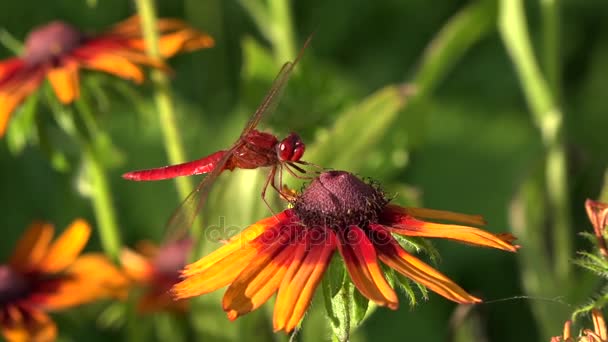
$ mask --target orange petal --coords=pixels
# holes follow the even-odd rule
[[[159,248],[156,244],[151,241],[147,240],[141,240],[143,241],[138,241],[135,246],[135,250],[136,250],[138,254],[142,255],[144,258],[149,259],[156,257],[159,252]]]
[[[236,251],[215,263],[207,268],[202,272],[187,276],[186,278],[172,287],[171,291],[175,299],[181,299],[193,297],[212,292],[229,284],[246,268],[248,264],[258,256],[258,252],[253,249],[245,249]]]
[[[209,36],[192,29],[185,29],[174,33],[164,34],[159,38],[159,51],[163,57],[170,57],[180,52],[186,52],[204,48],[209,48],[214,46],[214,40]]]
[[[140,19],[138,15],[134,15],[114,25],[105,35],[114,35],[121,36],[125,35],[142,34],[141,29],[141,24]]]
[[[39,70],[32,71],[33,72],[15,76],[9,81],[0,86],[0,137],[4,136],[11,115],[16,108],[31,94],[39,87],[43,79],[43,73]]]
[[[81,219],[75,220],[49,248],[47,253],[44,257],[39,266],[39,269],[44,272],[51,273],[63,271],[68,265],[72,264],[85,246],[89,238],[91,232],[91,228],[85,220]]]
[[[159,39],[158,45],[161,56],[166,58],[171,57],[181,52],[187,52],[205,48],[213,47],[215,42],[212,37],[192,29],[185,29],[174,32],[162,34]],[[130,39],[127,44],[136,49],[143,51],[146,47],[145,41],[142,39]]]
[[[585,208],[590,221],[593,225],[596,236],[601,237],[603,236],[603,232],[605,228],[608,223],[608,204],[588,199],[585,202]]]
[[[188,306],[188,300],[174,300],[168,291],[147,291],[139,300],[137,306],[137,311],[141,313],[149,313],[167,311],[178,313],[183,313],[187,312]]]
[[[186,266],[182,272],[182,276],[187,277],[204,271],[212,265],[238,250],[258,247],[253,245],[252,242],[263,234],[276,234],[278,231],[278,227],[290,217],[288,210],[271,217],[261,220],[245,229],[239,234],[229,239],[227,243],[210,254],[199,260],[191,264]]]
[[[137,52],[129,50],[117,50],[113,54],[127,58],[130,61],[137,64],[144,65],[156,68],[168,72],[172,70],[167,65],[161,60],[150,57],[144,53],[140,52]]]
[[[371,225],[371,237],[375,244],[376,250],[381,261],[398,272],[418,283],[423,285],[446,298],[459,303],[468,304],[481,302],[481,299],[475,297],[469,294],[459,286],[444,275],[419,259],[408,253],[404,250],[400,246],[390,234],[380,226]]]
[[[133,15],[127,19],[113,26],[113,27],[108,33],[109,35],[120,36],[126,36],[137,37],[142,35],[141,21],[138,15]],[[157,28],[160,33],[181,29],[189,27],[184,21],[178,19],[170,18],[159,18],[157,21]]]
[[[83,67],[109,73],[122,78],[131,80],[137,83],[142,83],[144,79],[144,74],[140,68],[125,57],[119,55],[108,53],[100,53],[82,61]]]
[[[48,315],[40,311],[28,311],[25,317],[22,313],[18,312],[16,308],[12,308],[13,313],[11,316],[7,311],[4,316],[0,325],[0,329],[4,338],[8,341],[33,341],[46,342],[55,341],[57,334],[57,330],[55,325]]]
[[[48,73],[47,77],[57,96],[62,103],[67,104],[72,102],[79,97],[80,92],[79,83],[78,65],[75,61],[71,61],[60,67],[52,68]]]
[[[312,300],[313,295],[327,268],[337,244],[336,238],[333,232],[328,230],[325,234],[321,233],[324,237],[322,241],[318,240],[312,242],[311,237],[312,234],[319,236],[318,231],[309,231],[306,237],[306,241],[300,244],[294,254],[294,258],[281,283],[275,306],[273,318],[273,326],[275,331],[282,330],[289,332],[293,330],[299,323],[302,319]]]
[[[608,334],[605,320],[601,311],[597,309],[593,309],[591,314],[593,323],[594,325],[594,332],[600,337],[601,341],[606,341],[608,338]]]
[[[250,312],[256,309],[268,300],[277,290],[289,265],[294,257],[294,246],[283,246],[276,244],[266,250],[249,264],[239,275],[230,286],[223,297],[223,307],[227,314],[229,319],[233,320],[240,316]]]
[[[471,227],[457,225],[443,224],[422,221],[410,216],[402,216],[399,221],[393,221],[390,227],[385,227],[392,232],[403,235],[411,236],[441,238],[449,239],[479,246],[490,247],[513,252],[517,251],[519,246],[511,244],[514,238],[511,234],[504,234],[496,235],[480,229]]]
[[[272,248],[278,243],[285,243],[285,239],[290,240],[296,231],[293,227],[283,227],[281,224],[275,225],[271,231],[266,226],[265,234],[239,248],[235,248],[229,246],[240,246],[239,240],[234,240],[229,244],[222,247],[215,252],[198,261],[203,271],[188,276],[181,282],[173,286],[172,291],[174,297],[179,299],[192,297],[212,292],[233,282],[244,269],[252,262],[256,259],[264,256],[268,248]],[[230,247],[228,255],[223,250],[225,247]],[[213,263],[205,261],[208,257]]]
[[[122,298],[126,296],[129,284],[128,278],[115,267],[103,254],[91,253],[79,257],[66,271],[66,277],[57,279],[50,282],[48,286],[53,291],[43,291],[39,297],[32,298],[43,307],[50,310],[57,310],[71,307],[95,301],[104,298]]]
[[[152,266],[148,260],[141,255],[129,249],[126,248],[121,251],[120,258],[121,263],[123,268],[128,276],[132,279],[136,281],[141,283],[145,283],[149,281],[152,274]]]
[[[398,308],[398,300],[396,294],[387,282],[377,262],[376,252],[373,245],[360,227],[350,226],[348,230],[339,235],[340,241],[338,247],[343,258],[349,274],[354,284],[357,288],[364,296],[382,306],[386,306],[394,310]]]
[[[33,222],[28,228],[25,233],[17,244],[10,260],[9,264],[15,269],[23,272],[31,270],[38,265],[46,254],[54,231],[53,225],[41,222]]]
[[[408,215],[420,218],[452,221],[465,224],[481,226],[487,225],[485,219],[480,215],[469,215],[447,211],[423,208],[418,208],[402,207],[395,205],[387,205],[384,213],[382,214],[388,219],[393,219],[398,222],[401,216]]]

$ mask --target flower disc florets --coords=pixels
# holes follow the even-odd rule
[[[312,182],[294,202],[294,210],[306,227],[328,227],[335,230],[345,229],[349,226],[354,225],[364,228],[371,222],[378,222],[379,215],[388,202],[382,190],[373,184],[366,183],[348,172],[342,171],[331,171],[323,173]]]
[[[82,43],[84,36],[80,31],[69,25],[60,21],[56,21],[34,30],[29,34],[25,43],[25,50],[24,58],[28,64],[33,65],[45,62],[55,63],[59,57],[71,51]]]
[[[28,284],[26,279],[20,274],[16,272],[6,265],[0,265],[0,305],[6,302],[14,300],[20,297],[24,294],[28,292]]]

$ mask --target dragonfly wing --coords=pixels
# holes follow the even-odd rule
[[[225,152],[221,158],[215,165],[213,169],[183,201],[177,209],[173,213],[167,224],[164,241],[176,241],[186,236],[194,221],[198,213],[201,211],[205,204],[209,193],[216,178],[220,175],[228,161],[232,157],[233,153],[241,144],[237,142],[232,148]]]
[[[247,123],[241,135],[241,139],[245,136],[258,125],[262,118],[269,113],[272,113],[276,108],[293,70],[293,69],[302,57],[305,50],[309,44],[312,38],[311,34],[307,39],[295,60],[292,62],[286,62],[283,66],[273,82],[272,86],[255,112]]]

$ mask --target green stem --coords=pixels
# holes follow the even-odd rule
[[[502,36],[514,63],[528,103],[531,109],[535,121],[540,131],[546,151],[546,157],[545,166],[547,194],[549,205],[549,213],[554,217],[553,234],[553,254],[555,258],[554,266],[558,281],[566,282],[571,269],[570,260],[573,248],[570,237],[571,217],[570,213],[567,180],[567,165],[562,131],[563,115],[548,84],[542,75],[533,55],[521,0],[502,0],[500,19],[499,23]]]
[[[89,172],[89,177],[92,185],[91,198],[95,215],[97,221],[99,234],[103,249],[109,256],[115,259],[117,258],[121,247],[121,239],[118,228],[114,207],[112,201],[112,195],[106,172],[100,159],[96,152],[96,150],[90,143],[84,147],[83,155]]]
[[[454,65],[460,61],[473,45],[477,43],[495,30],[495,26],[497,14],[497,6],[495,0],[481,0],[472,2],[452,16],[449,20],[434,37],[423,53],[419,67],[413,81],[418,95],[423,97],[432,94],[437,86],[448,73]]]
[[[571,266],[570,261],[573,255],[573,247],[571,239],[571,216],[569,204],[566,155],[563,138],[563,115],[557,102],[557,95],[559,72],[559,60],[557,56],[557,19],[556,0],[543,1],[543,30],[543,38],[547,39],[544,46],[544,61],[548,79],[543,77],[531,46],[522,0],[500,0],[499,28],[502,38],[513,62],[534,121],[539,130],[545,150],[544,167],[544,196],[538,196],[539,202],[546,198],[546,203],[536,202],[535,207],[546,207],[542,214],[543,220],[526,220],[522,229],[531,230],[542,230],[545,222],[551,222],[550,230],[539,239],[529,242],[530,250],[536,253],[522,253],[523,265],[529,265],[522,270],[526,291],[532,296],[545,296],[557,292],[561,295],[567,294],[572,285],[570,280]],[[538,317],[543,334],[547,337],[559,327],[561,315],[539,303],[533,305],[533,310]],[[552,281],[525,281],[527,277],[531,279],[533,274],[542,275]],[[546,259],[551,261],[551,266],[534,263],[535,259]]]
[[[289,4],[291,2],[287,0],[269,0],[269,15],[272,25],[272,42],[274,49],[275,61],[280,65],[294,58],[295,54],[293,27]]]
[[[604,182],[598,198],[599,201],[606,203],[608,203],[608,170],[606,170],[604,174]]]
[[[178,164],[186,161],[185,150],[177,126],[173,100],[169,81],[167,76],[159,70],[152,70],[151,77],[154,87],[154,96],[159,115],[160,125],[163,135],[163,139],[169,163],[172,164]],[[158,46],[159,37],[156,24],[157,20],[156,11],[152,0],[137,0],[136,3],[138,11],[142,21],[142,26],[148,54],[152,57],[157,58],[161,57]],[[192,190],[193,186],[190,178],[186,177],[178,177],[175,180],[178,193],[181,198],[185,198]]]
[[[118,257],[121,246],[121,239],[118,227],[115,209],[113,205],[111,188],[107,176],[97,144],[101,134],[89,104],[86,99],[86,94],[83,93],[75,103],[76,107],[87,130],[86,136],[80,133],[79,134],[83,150],[83,157],[91,184],[92,189],[90,195],[97,223],[101,243],[106,254],[115,259]]]
[[[541,4],[543,43],[543,66],[550,88],[556,99],[560,99],[561,90],[559,38],[560,40],[559,13],[559,0],[540,0]]]

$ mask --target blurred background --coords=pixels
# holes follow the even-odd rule
[[[276,110],[259,125],[281,136],[297,131],[308,145],[304,159],[328,168],[343,169],[380,181],[395,198],[394,203],[483,215],[491,232],[514,232],[523,250],[516,255],[443,241],[434,242],[442,257],[436,267],[470,292],[489,301],[474,308],[463,319],[455,304],[433,294],[410,309],[404,296],[398,311],[377,308],[354,333],[351,340],[498,341],[540,341],[557,334],[574,309],[588,298],[599,284],[585,273],[568,265],[561,273],[533,262],[543,257],[552,264],[575,258],[575,251],[589,247],[577,233],[591,230],[583,205],[585,198],[601,198],[607,161],[608,2],[599,0],[526,1],[520,12],[516,1],[362,1],[160,0],[156,2],[159,17],[178,17],[216,38],[216,47],[178,56],[169,62],[174,71],[170,78],[179,131],[191,160],[229,146],[260,102],[283,63],[294,58],[307,36],[315,33]],[[115,206],[125,245],[144,239],[160,241],[166,221],[182,199],[172,181],[133,183],[119,178],[126,171],[168,164],[150,82],[139,88],[125,81],[113,79],[96,102],[100,108],[98,120],[111,138],[107,154]],[[6,139],[0,142],[0,203],[3,207],[0,255],[6,260],[18,236],[33,219],[44,219],[64,228],[76,216],[95,222],[89,202],[83,196],[90,190],[80,177],[80,166],[70,142],[58,133],[55,148],[65,155],[59,163],[34,144],[19,145]],[[118,304],[101,303],[54,315],[63,341],[104,340],[288,340],[288,336],[270,332],[271,303],[231,324],[223,315],[219,291],[194,304],[189,315],[154,314],[138,318]],[[123,0],[38,1],[0,1],[0,26],[3,43],[15,38],[21,41],[32,28],[59,18],[89,32],[98,32],[135,13],[135,4]],[[205,210],[208,221],[224,216],[226,226],[243,227],[271,214],[258,197],[266,170],[223,173]],[[304,341],[330,340],[322,300],[316,298],[297,338]],[[86,249],[100,250],[99,240],[95,236]],[[402,91],[406,84],[417,92],[407,98]],[[9,48],[0,47],[1,59],[13,55]],[[299,189],[298,180],[288,179],[288,184]],[[554,137],[551,127],[562,128]],[[49,109],[39,106],[40,116]]]

